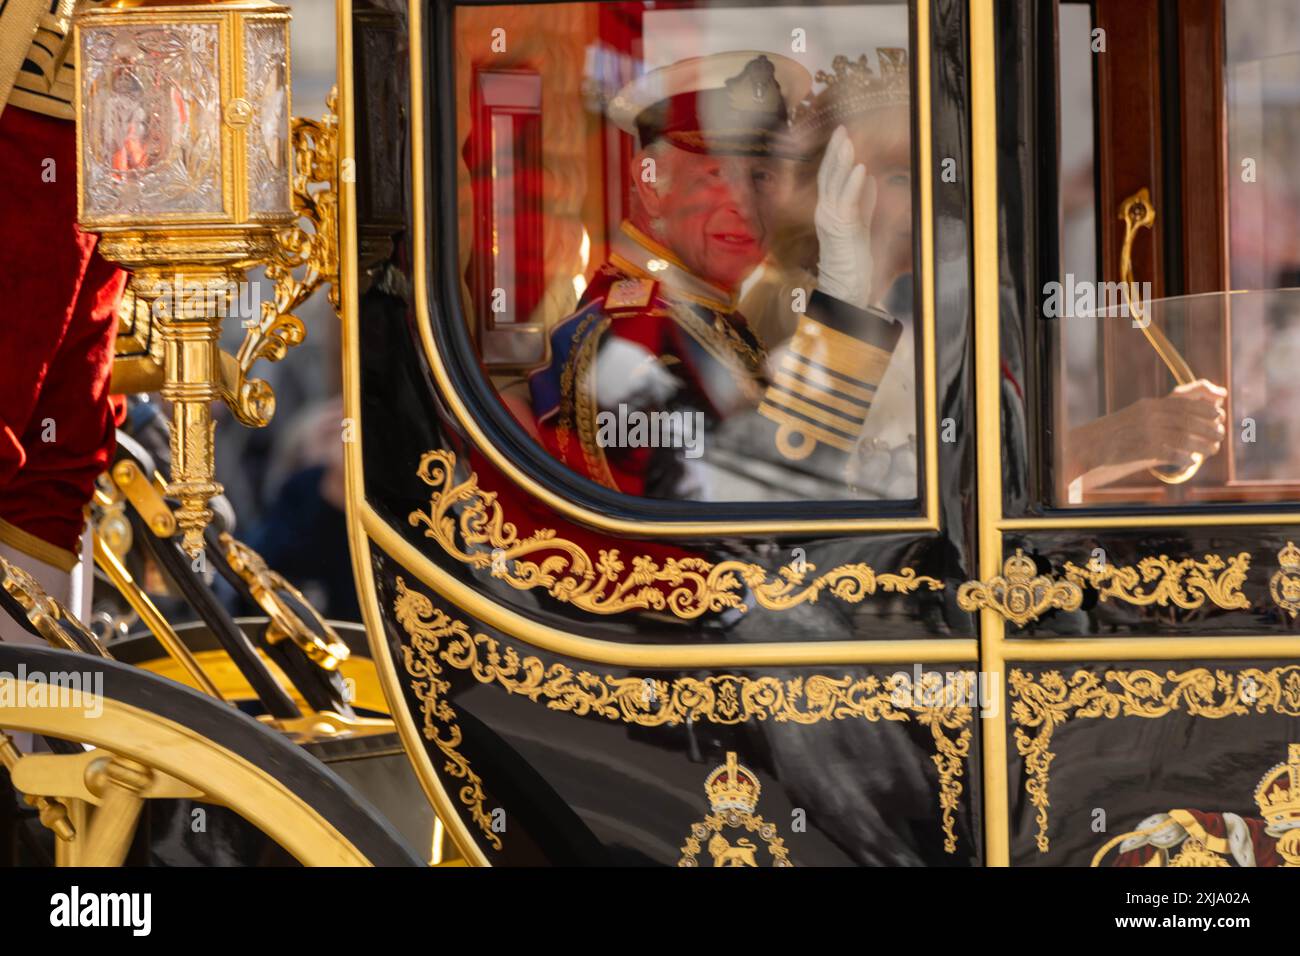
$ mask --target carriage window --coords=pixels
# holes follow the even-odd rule
[[[1129,174],[1134,150],[1132,104],[1098,102],[1114,156],[1098,156],[1100,191],[1093,213],[1109,256],[1071,250],[1071,212],[1063,203],[1062,280],[1043,292],[1055,388],[1057,505],[1297,500],[1300,496],[1300,421],[1295,370],[1300,360],[1300,198],[1300,29],[1292,4],[1271,0],[1233,0],[1214,15],[1223,57],[1196,60],[1193,70],[1217,85],[1221,111],[1211,112],[1206,125],[1181,132],[1180,169],[1185,181],[1143,191]],[[1066,96],[1083,85],[1066,83],[1070,55],[1088,47],[1077,29],[1069,42],[1064,5],[1061,24],[1062,194],[1071,196],[1066,145],[1092,117],[1068,107]],[[1165,100],[1159,108],[1180,111],[1184,124],[1196,116],[1194,97],[1215,96],[1195,87],[1185,66],[1182,102]],[[1218,165],[1198,161],[1195,150],[1222,151]],[[1180,249],[1183,273],[1176,280],[1170,250]]]
[[[918,367],[913,318],[913,162],[909,12],[906,4],[782,6],[621,2],[466,6],[456,10],[456,58],[459,260],[464,312],[481,361],[507,409],[547,452],[574,471],[617,491],[654,498],[745,501],[845,498],[904,501],[918,498]]]

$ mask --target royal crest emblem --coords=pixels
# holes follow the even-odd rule
[[[1300,550],[1293,542],[1288,541],[1286,546],[1279,551],[1278,558],[1279,570],[1272,575],[1269,584],[1270,592],[1276,605],[1284,611],[1294,620],[1300,611]]]
[[[1288,746],[1288,761],[1274,765],[1265,773],[1254,791],[1260,817],[1243,817],[1230,812],[1212,813],[1188,809],[1174,809],[1150,816],[1135,829],[1110,840],[1094,855],[1093,866],[1099,866],[1110,850],[1118,847],[1116,865],[1154,867],[1300,867],[1300,744],[1293,743]]]
[[[774,824],[767,822],[755,812],[761,791],[761,786],[755,774],[748,768],[738,764],[736,752],[727,752],[726,763],[717,767],[706,779],[704,787],[712,812],[702,821],[692,825],[690,834],[681,848],[682,855],[677,865],[684,867],[699,866],[698,857],[702,849],[706,848],[714,867],[758,867],[760,846],[750,837],[755,836],[764,842],[773,866],[790,867],[789,853]]]

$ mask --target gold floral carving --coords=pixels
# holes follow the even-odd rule
[[[803,560],[787,564],[773,575],[758,565],[734,560],[714,563],[697,557],[669,558],[661,564],[650,556],[632,557],[629,569],[617,549],[601,549],[595,559],[581,546],[546,528],[522,538],[513,524],[507,521],[495,493],[480,489],[475,472],[459,484],[455,479],[456,455],[443,449],[423,454],[417,474],[433,490],[428,511],[416,510],[408,516],[412,526],[425,526],[425,536],[434,540],[452,557],[476,569],[486,569],[519,591],[542,587],[551,597],[592,613],[606,615],[632,610],[667,611],[684,620],[727,609],[747,612],[746,595],[767,610],[783,610],[816,601],[823,592],[853,604],[878,591],[903,593],[944,588],[942,581],[905,569],[898,573],[879,573],[864,563],[844,564],[813,578],[815,566]]]
[[[968,581],[958,589],[957,601],[960,608],[971,612],[985,607],[995,611],[1021,627],[1052,609],[1075,610],[1081,605],[1082,593],[1077,584],[1069,581],[1058,582],[1045,575],[1038,575],[1034,560],[1024,555],[1022,549],[1016,549],[1015,554],[1005,560],[1003,574],[986,581]]]
[[[1048,823],[1050,768],[1055,755],[1050,747],[1054,731],[1068,719],[1132,717],[1157,718],[1181,709],[1191,716],[1217,718],[1269,712],[1300,717],[1300,665],[1290,664],[1269,669],[1245,668],[1235,672],[1202,668],[1166,672],[1164,676],[1149,669],[1107,671],[1103,680],[1091,671],[1079,670],[1067,678],[1055,670],[1035,675],[1013,668],[1009,674],[1009,690],[1016,747],[1025,764],[1025,789],[1036,812],[1038,851],[1049,852]]]
[[[411,645],[402,645],[403,664],[412,678],[411,689],[420,701],[424,736],[436,745],[446,759],[443,770],[451,777],[465,781],[457,795],[488,842],[499,851],[502,847],[500,836],[493,830],[491,815],[484,805],[486,798],[481,779],[459,749],[463,736],[455,711],[445,696],[450,687],[438,658],[439,643],[447,636],[460,636],[468,633],[464,623],[453,620],[420,593],[408,590],[399,577],[398,594],[393,606],[398,619],[411,639]]]
[[[1241,591],[1250,565],[1250,554],[1243,552],[1226,560],[1216,554],[1206,554],[1203,560],[1188,559],[1174,560],[1165,555],[1141,558],[1136,567],[1090,562],[1086,568],[1066,562],[1064,569],[1067,580],[1096,589],[1102,601],[1111,598],[1141,606],[1174,604],[1182,609],[1195,609],[1203,606],[1206,600],[1223,609],[1249,609],[1249,601]]]
[[[945,683],[945,676],[933,671],[923,673],[920,687],[912,688],[912,678],[902,672],[885,678],[818,675],[786,679],[723,674],[665,679],[575,671],[563,662],[547,663],[467,627],[438,608],[423,594],[409,588],[399,575],[393,610],[412,641],[402,649],[406,670],[415,680],[411,687],[421,704],[425,735],[447,756],[446,773],[466,782],[458,796],[486,838],[499,850],[500,843],[484,805],[482,782],[459,750],[461,735],[454,710],[445,698],[448,687],[444,665],[470,674],[478,683],[496,686],[558,711],[651,727],[697,722],[731,725],[757,720],[806,724],[849,719],[907,722],[911,719],[930,729],[936,752],[932,756],[939,776],[939,799],[946,852],[956,853],[955,812],[961,798],[964,763],[970,752],[975,673],[968,671],[955,672],[956,683]]]
[[[1278,552],[1279,570],[1272,575],[1269,584],[1270,593],[1278,607],[1282,609],[1294,620],[1300,611],[1300,550],[1289,540],[1286,546]]]

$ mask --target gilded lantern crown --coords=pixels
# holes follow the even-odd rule
[[[751,814],[758,803],[761,787],[756,777],[748,768],[738,764],[735,752],[728,752],[725,764],[718,766],[706,779],[704,788],[714,813],[733,809]]]
[[[1255,792],[1255,799],[1263,817],[1271,825],[1300,821],[1300,744],[1293,743],[1289,745],[1287,763],[1280,763],[1271,768],[1262,778]]]

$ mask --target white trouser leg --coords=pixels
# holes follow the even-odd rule
[[[84,625],[89,626],[93,606],[94,568],[93,535],[88,527],[82,533],[80,541],[80,562],[70,573],[70,587],[68,600],[64,602],[66,609]]]

